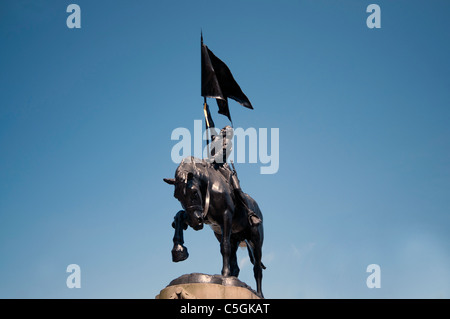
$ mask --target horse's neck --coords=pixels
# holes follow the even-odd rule
[[[210,191],[210,196],[217,196],[221,197],[220,193],[226,197],[231,196],[233,202],[234,201],[234,197],[229,179],[225,176],[226,174],[219,169],[212,166],[207,166],[203,172],[199,176],[202,182],[204,189]],[[220,203],[220,206],[224,206],[226,203]],[[206,197],[206,190],[204,194]]]
[[[221,183],[228,184],[227,180],[225,176],[220,170],[221,169],[217,169],[212,166],[205,166],[204,170],[201,172],[200,177],[201,181],[206,184],[211,184],[212,181]]]

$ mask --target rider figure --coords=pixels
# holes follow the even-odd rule
[[[221,129],[220,134],[222,138],[222,147],[219,149],[220,145],[216,145],[216,147],[211,149],[212,163],[214,168],[220,171],[225,178],[229,180],[234,192],[236,198],[242,205],[247,211],[248,217],[249,222],[252,227],[256,227],[261,223],[261,219],[255,214],[255,212],[248,207],[245,195],[241,189],[239,180],[237,174],[233,164],[233,171],[227,163],[227,159],[231,151],[232,145],[233,132],[233,128],[228,125]],[[212,135],[212,143],[211,147],[214,147],[214,145],[221,141],[215,139],[219,138],[215,135]],[[215,151],[219,148],[218,152]]]

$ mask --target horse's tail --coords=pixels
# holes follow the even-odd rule
[[[242,241],[239,245],[240,247],[244,247],[247,246],[247,248],[250,260],[253,265],[254,265],[254,258],[253,251],[251,247],[246,241]],[[261,261],[261,265],[262,269],[266,270],[266,266]]]

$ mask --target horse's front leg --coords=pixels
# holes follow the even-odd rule
[[[172,226],[175,230],[173,240],[174,245],[172,251],[172,258],[173,262],[177,262],[182,261],[188,258],[189,254],[187,248],[183,245],[184,243],[183,231],[187,229],[187,225],[186,221],[187,217],[184,210],[180,210],[175,216],[173,221]]]
[[[220,243],[221,252],[223,259],[222,276],[230,276],[231,271],[230,268],[231,245],[231,239],[232,217],[232,213],[228,210],[226,210],[223,216],[223,224],[221,228],[222,232],[221,245]]]

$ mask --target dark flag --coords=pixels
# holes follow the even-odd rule
[[[234,99],[242,105],[248,108],[253,109],[252,105],[246,95],[243,93],[226,64],[214,55],[203,42],[203,38],[201,36],[201,95],[206,98],[207,97],[216,99],[219,109],[219,113],[228,117],[231,123],[232,122],[228,105],[228,98]]]

